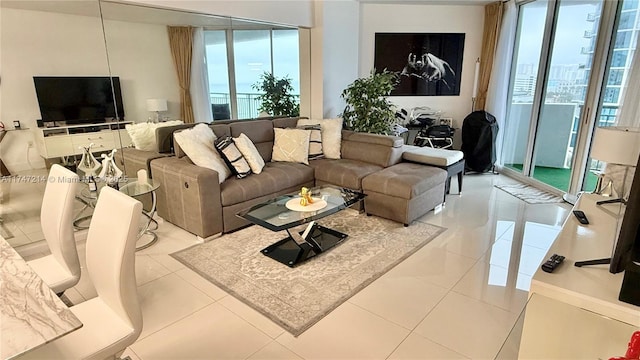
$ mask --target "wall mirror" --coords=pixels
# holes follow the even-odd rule
[[[92,141],[106,150],[131,146],[131,140],[122,124],[181,119],[181,93],[168,39],[167,27],[194,27],[203,45],[200,53],[203,65],[197,82],[206,95],[194,98],[194,120],[208,122],[218,119],[238,119],[253,118],[260,115],[259,91],[252,87],[266,70],[278,77],[289,77],[303,108],[308,101],[309,87],[309,31],[271,23],[107,1],[92,0],[74,1],[21,1],[3,0],[0,4],[0,17],[2,84],[0,91],[0,117],[5,126],[4,138],[0,145],[0,157],[7,172],[0,182],[0,234],[23,254],[41,251],[44,237],[40,228],[40,213],[48,169],[54,163],[78,163],[81,152],[78,147]],[[45,121],[38,96],[34,77],[109,78],[111,91],[108,96],[115,105],[115,113],[105,115],[103,121],[76,123],[71,115],[67,123]],[[21,130],[14,130],[13,120],[19,121]],[[77,203],[77,212],[83,208],[82,202]],[[65,93],[52,91],[61,96]]]

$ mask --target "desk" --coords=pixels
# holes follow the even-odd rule
[[[590,221],[590,225],[582,226],[572,214],[568,216],[562,229],[548,253],[545,260],[555,253],[565,256],[565,262],[552,273],[547,273],[538,268],[532,279],[529,293],[531,306],[527,305],[519,354],[520,358],[544,358],[548,356],[570,358],[597,358],[604,355],[592,352],[584,353],[588,349],[605,349],[614,344],[620,347],[617,353],[609,353],[608,357],[624,355],[632,330],[640,328],[640,307],[619,301],[618,297],[624,273],[610,274],[607,266],[575,267],[574,262],[584,260],[607,257],[611,254],[614,235],[617,229],[618,204],[598,206],[594,203],[605,198],[594,194],[583,194],[573,208],[583,210]],[[590,325],[589,332],[579,328],[586,324]],[[565,329],[561,333],[555,332],[550,328]],[[567,353],[561,352],[565,349],[572,349]],[[549,326],[540,326],[541,322]]]
[[[0,359],[11,359],[21,354],[52,341],[82,327],[82,323],[38,276],[9,244],[4,238],[0,237]]]

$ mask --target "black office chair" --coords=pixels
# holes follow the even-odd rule
[[[212,105],[213,120],[224,120],[229,119],[231,118],[229,104],[225,103],[226,104],[212,104],[211,107]]]

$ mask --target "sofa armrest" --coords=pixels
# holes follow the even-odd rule
[[[151,162],[153,178],[160,183],[160,187],[157,191],[157,207],[158,215],[168,221],[192,233],[205,238],[223,231],[222,208],[220,197],[220,186],[217,172],[212,170],[195,165],[186,158],[179,159],[175,157],[163,157]]]
[[[351,131],[343,130],[342,133],[341,154],[342,158],[353,160],[361,161],[379,166],[386,167],[399,163],[402,157],[404,140],[401,137],[375,134],[355,132]]]
[[[150,162],[155,159],[167,156],[167,155],[151,151],[144,151],[129,147],[123,148],[116,152],[115,157],[116,163],[128,178],[137,178],[137,170],[143,169],[147,170],[148,174],[151,174]]]

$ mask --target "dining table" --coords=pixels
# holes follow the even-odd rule
[[[0,359],[13,359],[27,352],[52,341],[82,327],[82,323],[64,303],[31,268],[26,262],[6,240],[0,236]]]

